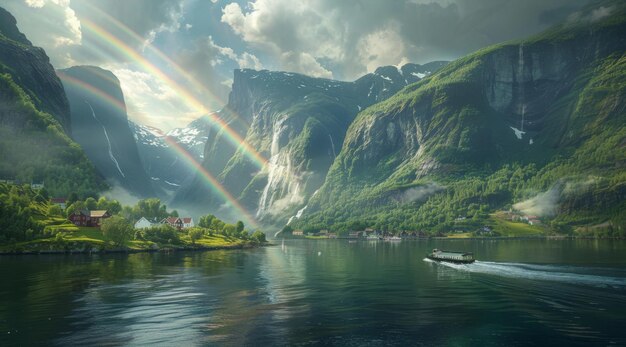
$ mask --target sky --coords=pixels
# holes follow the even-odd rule
[[[0,5],[16,16],[19,28],[33,44],[45,49],[54,67],[60,69],[78,65],[95,65],[112,71],[121,82],[129,117],[132,121],[166,130],[181,127],[204,114],[218,110],[226,103],[232,82],[233,69],[244,68],[289,71],[320,77],[344,80],[353,80],[382,66],[455,59],[491,44],[532,35],[562,21],[586,4],[588,0],[272,0],[233,1],[227,0],[0,0]]]

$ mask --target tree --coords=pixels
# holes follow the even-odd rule
[[[195,244],[195,241],[202,238],[204,235],[204,233],[202,229],[198,228],[191,228],[188,232],[188,234],[191,240],[192,244],[196,245]]]
[[[214,215],[210,214],[208,215],[202,216],[200,217],[198,225],[203,228],[211,228],[212,226],[212,221],[217,218]]]
[[[224,234],[227,236],[231,237],[235,237],[237,228],[236,225],[230,224],[225,224],[223,228]]]
[[[71,192],[68,197],[66,203],[67,207],[68,206],[72,204],[78,200],[78,194],[75,192]]]
[[[86,208],[85,203],[82,201],[78,200],[73,203],[66,208],[66,213],[68,217],[73,213],[76,212],[83,210]]]
[[[216,218],[214,218],[211,222],[211,229],[218,233],[222,231],[225,223],[220,220]]]
[[[86,208],[90,210],[96,210],[98,207],[97,201],[92,197],[90,197],[85,200],[85,202]]]
[[[256,230],[251,236],[251,240],[259,244],[267,242],[266,240],[266,236],[263,232]]]
[[[120,216],[113,216],[102,221],[101,230],[104,236],[115,244],[115,246],[122,246],[133,237],[134,229],[132,226],[127,220]]]
[[[236,230],[238,235],[239,235],[243,232],[244,228],[244,223],[241,221],[237,221],[236,226]]]

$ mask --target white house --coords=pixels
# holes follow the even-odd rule
[[[142,217],[135,223],[134,227],[137,229],[142,229],[149,228],[155,224],[151,222],[144,217]]]
[[[183,228],[190,228],[195,226],[194,222],[192,217],[182,217],[183,224]]]

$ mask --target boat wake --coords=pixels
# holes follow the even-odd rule
[[[620,275],[624,277],[617,277],[610,275],[598,275],[598,273],[607,272],[608,269],[559,265],[544,265],[517,263],[487,262],[483,261],[477,261],[471,264],[458,264],[443,262],[437,262],[437,264],[462,271],[473,273],[478,273],[513,278],[562,282],[566,283],[599,286],[626,287],[626,273]],[[433,262],[432,260],[425,258],[424,261]]]

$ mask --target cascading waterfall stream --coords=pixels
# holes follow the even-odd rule
[[[518,65],[515,80],[518,84],[519,88],[518,95],[518,104],[517,108],[518,112],[521,116],[521,124],[519,129],[515,127],[511,126],[510,127],[514,132],[515,136],[520,140],[522,140],[525,133],[524,129],[525,117],[526,106],[524,102],[525,97],[523,76],[524,72],[524,60],[523,43],[519,45],[518,54]]]
[[[336,154],[334,142],[331,135],[329,133],[328,137],[329,136],[330,141],[333,153],[333,159],[336,158]]]
[[[521,124],[520,130],[524,135],[524,121],[526,106],[524,103],[524,97],[525,99],[524,90],[523,78],[524,68],[524,62],[523,43],[519,45],[518,58],[518,71],[517,78],[520,90],[520,97],[519,95],[520,102]]]
[[[261,195],[257,212],[255,217],[261,217],[272,209],[277,201],[287,199],[283,201],[290,203],[301,203],[300,190],[300,179],[293,172],[293,166],[288,151],[281,151],[279,140],[282,133],[288,128],[284,123],[287,118],[281,118],[274,122],[271,149],[271,156],[268,165],[268,181]],[[279,205],[277,208],[282,209]]]
[[[119,173],[125,178],[125,175],[121,169],[119,164],[114,155],[112,150],[112,146],[106,129],[104,125],[100,122],[98,118],[96,117],[95,112],[90,103],[85,100],[84,101],[89,107],[92,113],[93,118],[101,125],[104,132],[104,134],[108,144],[108,151],[110,159],[112,160],[116,167]]]

